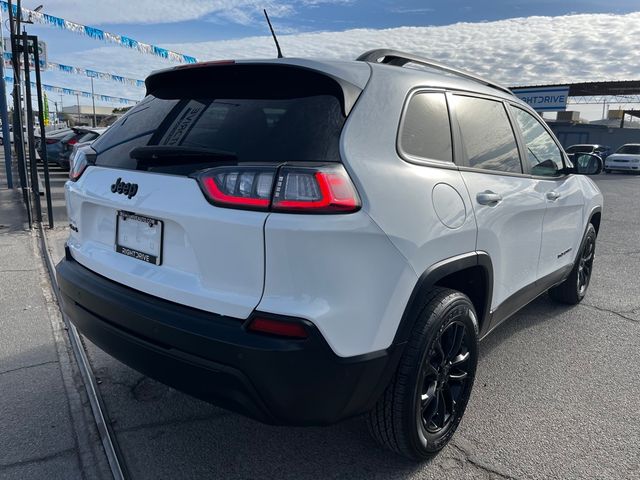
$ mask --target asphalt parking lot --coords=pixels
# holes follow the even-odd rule
[[[640,365],[635,356],[640,345],[640,213],[640,176],[601,175],[595,179],[605,196],[605,208],[596,250],[595,270],[586,300],[574,308],[555,305],[545,294],[508,321],[482,343],[478,374],[468,410],[453,441],[433,462],[415,465],[376,446],[367,434],[365,422],[359,418],[326,428],[290,428],[266,426],[191,398],[143,376],[116,361],[86,341],[86,348],[128,469],[134,479],[179,478],[329,478],[476,479],[495,478],[622,479],[640,478]],[[50,233],[50,243],[56,256],[61,256],[66,230],[59,228]],[[54,191],[62,186],[54,182]]]

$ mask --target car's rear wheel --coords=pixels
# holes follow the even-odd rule
[[[384,393],[368,415],[368,424],[373,437],[382,445],[404,456],[419,461],[427,459],[438,453],[449,441],[460,423],[472,390],[478,357],[477,339],[478,331],[477,317],[472,303],[466,295],[451,289],[438,288],[431,292],[425,306],[414,327],[397,371]]]
[[[549,295],[556,301],[567,304],[574,305],[582,301],[585,295],[589,285],[592,273],[595,250],[596,239],[597,235],[593,225],[589,224],[574,266],[570,274],[565,281],[558,285],[549,289]]]

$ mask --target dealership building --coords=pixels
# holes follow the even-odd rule
[[[545,119],[559,140],[565,148],[574,144],[603,144],[615,149],[626,143],[640,143],[640,109],[622,108],[606,112],[606,119],[589,122],[582,120],[579,112],[570,110],[572,105],[595,105],[618,104],[623,105],[640,104],[640,81],[612,81],[610,82],[589,82],[564,85],[549,85],[518,87],[512,87],[513,93],[540,113],[549,112],[558,112],[555,120]]]

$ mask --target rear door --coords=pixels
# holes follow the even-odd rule
[[[66,186],[67,207],[72,230],[69,242],[72,255],[80,263],[101,275],[138,290],[185,305],[238,318],[246,318],[260,301],[264,280],[264,225],[269,211],[254,211],[241,202],[231,208],[215,205],[207,200],[196,177],[198,173],[213,167],[264,166],[296,161],[339,162],[339,140],[345,117],[340,88],[335,81],[318,72],[287,67],[245,66],[239,69],[233,66],[199,67],[168,73],[154,79],[148,96],[94,142],[95,165],[89,166],[77,182],[68,182]],[[237,174],[225,169],[224,190],[239,198],[257,193],[271,195],[272,179],[266,176]]]
[[[543,219],[546,206],[544,196],[536,187],[537,183],[524,173],[513,129],[504,102],[495,99],[454,94],[451,101],[455,115],[459,142],[456,161],[463,164],[460,169],[471,198],[478,227],[477,250],[489,253],[493,266],[494,279],[491,311],[501,309],[501,318],[507,316],[520,306],[517,300],[520,294],[535,283],[540,249]]]

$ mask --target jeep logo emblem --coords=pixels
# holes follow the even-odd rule
[[[121,178],[118,178],[115,183],[111,185],[111,192],[115,193],[127,195],[129,199],[136,195],[139,186],[135,183],[125,183],[121,181]]]

